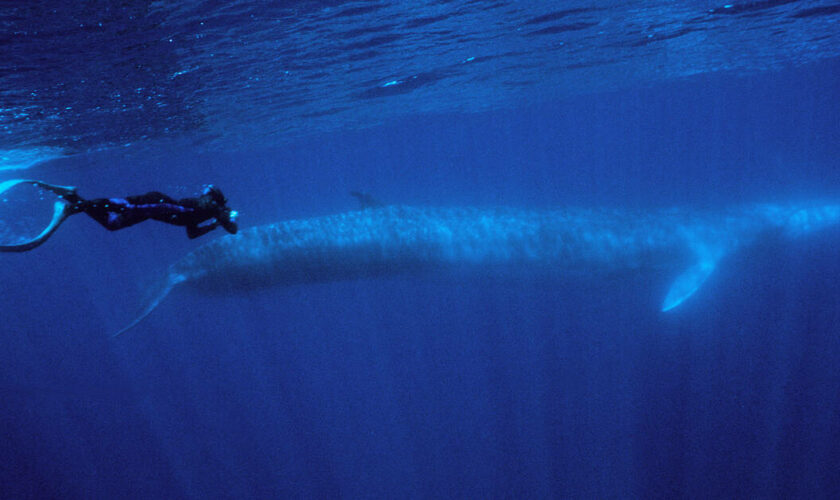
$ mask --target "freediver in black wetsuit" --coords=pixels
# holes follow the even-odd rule
[[[218,188],[211,185],[206,187],[200,196],[175,200],[164,194],[157,192],[123,198],[103,198],[87,200],[77,195],[76,188],[48,184],[40,181],[19,179],[0,183],[0,193],[17,184],[24,183],[33,184],[55,193],[60,199],[56,204],[52,222],[39,236],[27,242],[16,245],[0,245],[0,251],[17,252],[29,250],[38,246],[45,241],[68,216],[78,213],[85,213],[109,230],[114,231],[151,219],[178,226],[185,226],[190,239],[197,238],[220,226],[233,235],[239,230],[236,221],[238,213],[227,206],[227,200]]]
[[[108,230],[118,230],[151,219],[174,225],[186,227],[188,237],[192,239],[203,235],[221,225],[230,233],[235,234],[238,229],[235,221],[237,213],[226,206],[227,201],[219,189],[211,185],[206,188],[200,197],[175,200],[162,193],[152,192],[141,195],[124,198],[103,198],[84,201],[74,190],[64,192],[51,189],[69,204],[69,209],[73,214],[83,212],[98,222]]]

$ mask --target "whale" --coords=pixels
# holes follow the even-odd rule
[[[139,315],[113,336],[122,334],[146,319],[175,287],[191,286],[211,293],[266,287],[327,282],[450,269],[470,269],[489,274],[504,269],[544,269],[553,272],[613,273],[625,271],[664,270],[675,273],[660,310],[666,313],[680,306],[699,289],[726,255],[768,237],[794,238],[840,223],[840,204],[810,202],[787,204],[754,204],[722,210],[695,210],[680,208],[645,210],[598,208],[525,209],[501,207],[420,207],[363,203],[361,209],[323,216],[289,220],[247,228],[234,235],[225,235],[202,245],[170,265]]]

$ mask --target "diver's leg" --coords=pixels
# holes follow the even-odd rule
[[[113,231],[134,225],[149,218],[136,210],[132,210],[132,206],[125,199],[111,198],[99,198],[101,199],[88,200],[73,206],[76,211],[83,212],[107,229]]]
[[[98,222],[104,227],[112,231],[128,227],[152,218],[158,218],[173,213],[179,206],[177,201],[162,193],[156,192],[150,192],[145,194],[123,198],[104,198],[86,201],[74,207],[78,211],[82,211]]]

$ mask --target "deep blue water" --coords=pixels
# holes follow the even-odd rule
[[[168,265],[217,233],[190,242],[181,229],[150,222],[112,234],[80,215],[72,218],[43,246],[29,253],[0,255],[0,402],[0,496],[11,498],[402,497],[535,498],[673,497],[830,498],[840,494],[840,260],[840,228],[794,241],[766,241],[727,257],[695,296],[670,314],[658,311],[674,275],[669,272],[588,276],[409,276],[206,295],[178,289],[140,327],[114,340],[107,336],[132,318],[147,289]],[[667,206],[724,207],[741,203],[836,198],[840,192],[839,7],[829,2],[619,2],[599,4],[494,2],[292,2],[273,8],[248,2],[153,2],[11,3],[0,7],[0,153],[9,178],[26,176],[78,186],[84,196],[120,196],[154,189],[188,197],[209,181],[221,186],[247,226],[354,209],[350,190],[364,189],[383,201],[416,205],[599,206],[642,208]],[[4,200],[0,232],[6,237],[48,218],[48,198],[22,188]]]

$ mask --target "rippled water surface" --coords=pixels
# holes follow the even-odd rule
[[[440,1],[368,1],[226,2],[193,0],[178,2],[127,1],[55,2],[4,2],[0,7],[0,161],[6,167],[23,167],[51,157],[160,138],[189,138],[215,149],[253,148],[321,131],[368,127],[407,114],[479,110],[520,105],[714,71],[754,72],[784,67],[836,56],[840,45],[840,3],[771,0],[725,4],[706,1],[592,2]]]

